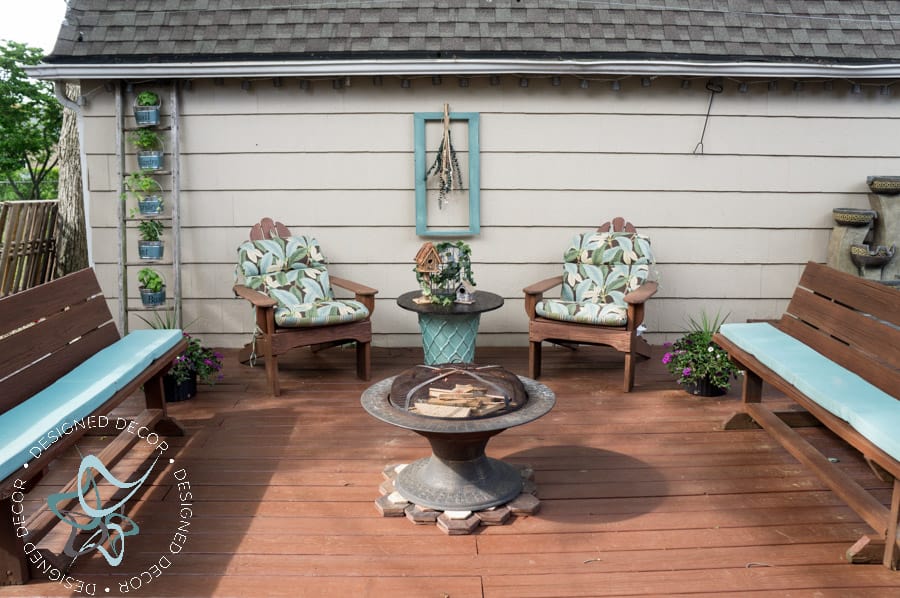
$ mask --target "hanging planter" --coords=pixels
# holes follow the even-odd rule
[[[165,283],[161,275],[155,270],[151,268],[143,268],[138,273],[139,289],[142,303],[144,307],[158,307],[164,305],[166,300],[166,296]]]
[[[157,220],[143,220],[138,225],[138,229],[142,238],[138,242],[139,259],[150,260],[159,260],[163,258],[164,245],[160,237],[164,228],[162,223]]]
[[[141,172],[136,172],[128,175],[125,180],[125,186],[129,194],[137,200],[139,214],[144,215],[156,215],[161,214],[164,208],[164,202],[161,194],[162,188],[159,182],[151,176]]]
[[[131,132],[129,139],[137,150],[137,157],[138,167],[142,170],[154,171],[163,169],[163,158],[164,150],[163,145],[158,133],[151,129],[139,129]]]
[[[154,126],[159,124],[160,120],[160,110],[161,102],[159,96],[155,92],[149,91],[145,91],[138,94],[135,98],[133,105],[135,121],[138,127]]]
[[[164,243],[161,241],[149,241],[139,240],[138,243],[139,258],[145,260],[162,260],[164,253]]]

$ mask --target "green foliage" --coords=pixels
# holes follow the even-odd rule
[[[32,80],[28,78],[23,66],[39,64],[43,56],[42,51],[16,42],[0,42],[0,180],[5,181],[9,190],[2,192],[3,195],[13,194],[20,199],[39,199],[42,195],[42,186],[57,162],[57,147],[62,120],[62,107],[55,98],[51,83]]]
[[[152,292],[159,292],[164,288],[165,283],[161,275],[155,270],[151,268],[144,268],[139,271],[137,276],[140,286],[145,289]]]
[[[15,173],[11,177],[15,184],[11,183],[7,180],[2,179],[2,175],[0,175],[0,202],[5,201],[23,199],[16,189],[20,189],[31,188],[31,180],[28,171],[23,169]],[[39,195],[38,199],[57,199],[58,195],[59,175],[58,167],[54,167],[46,173],[39,186]]]
[[[438,289],[446,289],[455,293],[455,289],[464,280],[475,286],[475,283],[471,267],[471,249],[469,245],[462,241],[444,242],[433,245],[443,261],[439,271],[434,273],[423,273],[414,268],[417,280],[424,295],[429,297],[432,303],[440,305],[451,305],[455,300],[455,296],[439,294],[433,292]]]
[[[151,129],[142,128],[134,131],[131,131],[129,135],[129,141],[136,147],[141,150],[152,150],[161,148],[160,138],[157,132]]]
[[[209,348],[202,346],[199,340],[184,332],[184,337],[188,339],[188,346],[186,350],[176,357],[169,372],[179,384],[189,379],[195,372],[200,382],[211,385],[221,379],[222,360],[223,355]],[[154,329],[177,329],[175,314],[171,309],[163,312],[155,312],[153,319],[148,319],[141,316],[137,316]]]
[[[159,241],[164,227],[161,221],[157,220],[147,219],[142,221],[137,225],[142,241]]]
[[[156,106],[160,104],[160,100],[158,95],[154,92],[150,91],[144,91],[137,94],[136,102],[138,106]]]
[[[695,384],[704,379],[708,379],[715,387],[727,389],[738,371],[728,357],[727,353],[711,340],[727,317],[727,313],[723,318],[718,312],[712,320],[704,311],[699,320],[689,317],[689,329],[687,333],[670,345],[671,349],[663,355],[662,362],[669,372],[677,376],[679,384]]]

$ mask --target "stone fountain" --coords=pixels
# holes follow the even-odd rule
[[[900,286],[900,258],[894,259],[900,234],[900,176],[871,176],[866,179],[870,190],[868,197],[872,209],[837,208],[833,210],[834,225],[828,248],[828,265],[839,270],[894,286]]]

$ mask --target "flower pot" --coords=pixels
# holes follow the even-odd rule
[[[688,393],[699,396],[711,397],[721,396],[727,393],[727,388],[723,388],[715,386],[707,379],[703,379],[694,384],[685,384],[685,389]]]
[[[163,167],[163,150],[139,150],[137,153],[137,157],[138,167],[142,170],[161,170]]]
[[[157,195],[148,195],[143,198],[138,200],[138,207],[140,215],[157,215],[162,213],[163,205],[163,200],[161,196]]]
[[[160,106],[140,106],[134,105],[134,114],[136,125],[140,127],[153,126],[160,124]]]
[[[163,378],[164,394],[166,402],[178,402],[187,400],[194,397],[197,392],[197,377],[195,372],[188,379],[178,383],[173,374],[166,374]]]
[[[165,286],[159,291],[154,292],[144,288],[140,288],[141,300],[144,307],[157,307],[165,304],[166,296]]]
[[[164,241],[150,241],[138,240],[138,250],[140,259],[149,260],[160,260],[163,258],[164,248]]]

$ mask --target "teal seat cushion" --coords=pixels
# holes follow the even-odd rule
[[[900,402],[851,371],[835,363],[796,339],[767,323],[730,323],[721,325],[721,334],[750,354],[819,405],[834,415],[846,421],[856,430],[895,459],[900,459]]]
[[[38,447],[35,452],[42,450],[38,443],[42,438],[45,444],[49,442],[48,433],[69,428],[77,421],[89,415],[140,374],[155,360],[177,345],[183,335],[182,330],[141,330],[135,331],[99,352],[42,391],[21,404],[0,415],[0,480],[5,478],[36,457],[29,449]]]
[[[605,326],[624,326],[627,322],[627,305],[624,299],[626,294],[639,288],[649,278],[654,260],[648,238],[637,233],[621,232],[599,232],[593,231],[575,235],[564,253],[563,278],[560,299],[543,299],[535,307],[537,315],[554,320]]]
[[[303,303],[294,303],[287,306],[282,305],[275,308],[274,317],[276,325],[283,327],[303,327],[318,326],[363,320],[369,316],[369,309],[359,301],[334,299],[332,300],[321,300]]]

